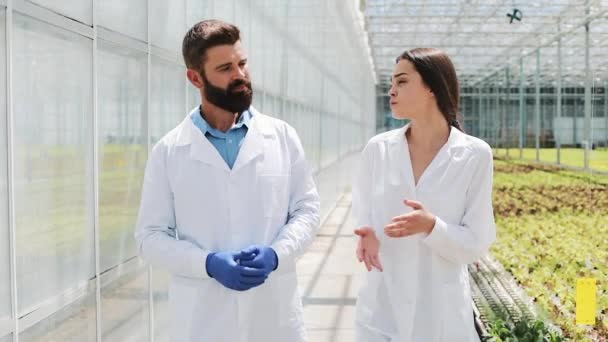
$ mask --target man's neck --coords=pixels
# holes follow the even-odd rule
[[[239,119],[240,113],[231,113],[208,102],[204,103],[206,104],[201,105],[201,114],[205,120],[211,127],[220,131],[225,132],[229,130]]]

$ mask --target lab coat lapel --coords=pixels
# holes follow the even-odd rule
[[[451,154],[451,148],[456,145],[458,140],[460,131],[456,128],[450,125],[450,133],[448,139],[444,145],[442,146],[426,169],[421,176],[418,182],[418,187],[427,179],[425,178],[431,177],[435,171],[435,170],[440,169],[445,166],[445,164],[449,162]]]
[[[268,138],[267,135],[269,135],[263,118],[259,115],[254,114],[250,122],[250,126],[244,139],[233,168],[234,173],[245,166],[250,162],[263,155],[264,149],[264,140]]]
[[[450,126],[450,131],[447,142],[443,145],[423,172],[419,179],[417,185],[415,182],[413,172],[413,168],[411,164],[411,157],[409,153],[409,148],[405,139],[405,150],[409,167],[408,171],[409,171],[408,177],[411,181],[412,186],[418,190],[428,177],[431,177],[435,170],[439,169],[449,162],[451,153],[450,149],[455,146],[460,137],[460,131],[454,127]]]
[[[407,147],[407,142],[405,139],[405,133],[410,125],[409,123],[397,131],[398,133],[390,140],[391,148],[390,146],[391,152],[390,154],[395,160],[390,170],[391,174],[389,179],[392,184],[406,184],[409,188],[414,189],[414,175],[411,164],[410,153]]]
[[[389,141],[389,158],[391,158],[390,166],[387,170],[389,183],[392,185],[400,185],[405,184],[412,189],[414,189],[414,179],[408,150],[405,138],[405,133],[410,124],[408,124],[396,131],[396,133]]]
[[[228,166],[217,150],[195,125],[189,115],[188,115],[182,123],[182,130],[178,138],[178,144],[181,145],[190,144],[190,158],[200,161],[213,167],[225,170],[230,171]]]

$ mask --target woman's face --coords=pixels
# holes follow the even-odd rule
[[[433,95],[429,88],[424,84],[420,75],[416,70],[410,61],[401,59],[396,65],[391,82],[391,87],[389,91],[391,110],[394,118],[399,119],[406,119],[415,120],[417,116],[424,115],[428,110],[430,105],[434,99]]]

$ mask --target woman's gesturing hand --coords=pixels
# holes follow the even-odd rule
[[[430,233],[434,227],[436,219],[434,215],[426,210],[420,202],[409,200],[405,200],[404,204],[414,209],[413,211],[407,214],[401,215],[393,218],[391,223],[385,226],[384,230],[387,236],[394,238],[406,237],[412,235],[420,233]]]
[[[361,227],[353,232],[360,237],[357,247],[357,251],[356,251],[359,262],[364,262],[366,267],[368,271],[371,271],[373,266],[377,269],[382,272],[383,268],[380,260],[379,251],[380,243],[372,227]]]

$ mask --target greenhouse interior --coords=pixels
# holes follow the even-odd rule
[[[224,327],[219,313],[203,323],[185,313],[175,318],[175,286],[185,277],[149,260],[142,251],[156,245],[137,239],[150,186],[156,163],[152,158],[193,112],[206,119],[208,90],[193,83],[184,55],[187,32],[212,18],[239,28],[238,52],[244,51],[252,91],[250,132],[265,115],[276,119],[272,125],[288,125],[304,158],[295,164],[304,166],[311,178],[284,177],[292,183],[284,191],[289,194],[284,231],[298,225],[294,190],[311,183],[317,190],[317,223],[293,263],[294,303],[281,303],[280,314],[296,314],[301,339],[293,342],[424,341],[414,336],[434,336],[433,341],[608,341],[608,0],[308,0],[0,0],[0,199],[0,342],[58,341],[201,341],[194,332],[177,338],[175,321],[187,321],[193,330],[224,329],[226,342],[262,342],[250,324],[272,311],[269,305]],[[376,146],[414,122],[401,141],[406,148],[416,121],[398,114],[390,101],[399,96],[395,82],[400,65],[415,65],[399,56],[419,48],[434,48],[452,61],[459,88],[456,118],[462,128],[456,133],[481,146],[489,146],[492,169],[487,202],[494,219],[496,236],[485,252],[472,262],[456,263],[430,247],[433,264],[451,270],[462,267],[463,316],[424,320],[426,300],[418,299],[416,322],[393,313],[399,321],[385,331],[362,323],[361,298],[373,280],[395,273],[388,249],[392,241],[374,225],[386,270],[369,270],[358,256],[365,238],[354,230],[362,228],[356,200],[378,209],[377,197],[387,192],[384,175],[371,176],[369,193],[361,189],[358,180],[366,166],[373,169],[410,163],[410,152],[371,163],[366,157]],[[210,270],[209,259],[222,251],[202,248],[209,243],[186,234],[165,245],[179,250],[185,241],[210,254],[199,264],[203,279],[188,280],[203,299],[208,286],[236,303],[255,290],[239,293],[229,289]],[[282,252],[271,249],[278,263],[258,290],[280,278]],[[455,206],[449,197],[437,191],[432,209]],[[177,207],[170,213],[178,223],[153,232],[156,236],[179,226],[182,214]],[[190,197],[201,201],[227,198],[205,190]],[[463,222],[447,224],[447,236],[469,228]],[[426,247],[419,233],[396,240]],[[429,299],[434,306],[448,305],[443,292]],[[256,185],[239,189],[247,196],[256,196]],[[450,330],[472,332],[469,338],[450,335]],[[463,243],[478,236],[464,235],[449,244]],[[389,296],[387,302],[398,307],[401,299]],[[259,148],[267,152],[279,136]],[[364,337],[362,331],[374,331],[378,339]],[[293,231],[292,239],[305,238],[306,233]],[[438,213],[429,234],[439,229]],[[170,263],[174,252],[161,249]],[[432,270],[418,267],[417,272],[427,276]],[[457,198],[476,198],[473,190]],[[208,310],[201,298],[196,310]],[[442,166],[430,157],[428,167]],[[451,142],[455,126],[446,131]],[[466,215],[482,216],[472,208]],[[395,184],[407,184],[409,180],[397,179]],[[457,327],[458,318],[468,327]]]

